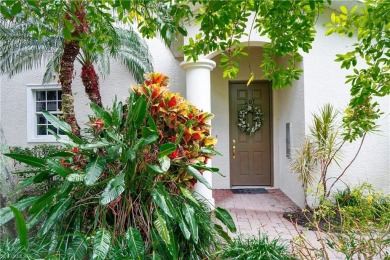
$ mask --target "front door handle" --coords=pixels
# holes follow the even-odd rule
[[[235,159],[235,151],[236,147],[234,145],[232,148],[233,155],[233,159]]]

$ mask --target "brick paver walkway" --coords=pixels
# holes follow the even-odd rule
[[[232,235],[233,237],[238,235],[249,236],[257,236],[261,232],[267,232],[270,238],[280,238],[289,243],[293,237],[297,237],[297,232],[292,223],[282,217],[284,212],[290,212],[295,210],[299,207],[281,191],[278,189],[268,189],[269,194],[233,194],[231,190],[213,190],[213,196],[217,207],[221,207],[229,211],[235,221],[237,228],[237,233]],[[316,237],[314,232],[299,227],[299,231],[304,233],[312,243],[316,243]],[[336,255],[329,251],[330,259],[344,259],[341,257]]]
[[[296,210],[299,207],[287,197],[283,192],[278,189],[268,189],[269,194],[233,194],[231,190],[213,190],[216,205],[229,211],[234,219],[238,230],[237,234],[242,234],[251,236],[266,231],[272,237],[280,237],[289,240],[291,237],[296,235],[296,231],[293,225],[283,217],[283,213]]]

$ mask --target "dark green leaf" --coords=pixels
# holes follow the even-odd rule
[[[148,166],[152,171],[156,173],[161,174],[165,173],[165,171],[163,171],[159,165],[151,164],[153,165],[149,164],[148,165]]]
[[[102,205],[106,205],[121,195],[125,189],[124,177],[124,173],[119,174],[116,178],[110,180],[110,181],[103,192],[100,197],[100,204]]]
[[[144,120],[148,112],[147,108],[147,104],[146,97],[144,96],[140,96],[136,102],[132,111],[132,121],[134,122],[134,126],[137,130],[140,127]]]
[[[182,214],[181,213],[180,211],[180,219],[178,220],[179,224],[179,226],[186,240],[190,240],[191,237],[191,233]]]
[[[198,150],[201,152],[207,154],[218,155],[222,156],[222,154],[215,150],[211,148],[206,147],[202,147]]]
[[[7,7],[3,5],[0,5],[0,11],[3,16],[7,19],[12,19],[13,17],[13,13],[12,15],[11,9],[10,9]]]
[[[29,206],[30,206],[36,202],[39,198],[40,197],[35,196],[33,197],[29,197],[21,200],[17,202],[12,206],[20,211],[22,211]],[[0,226],[4,225],[6,223],[13,218],[13,214],[11,208],[9,207],[5,207],[0,209]]]
[[[199,206],[199,202],[196,199],[192,194],[190,190],[184,187],[180,187],[182,186],[179,187],[182,193],[182,195],[191,201],[195,204]]]
[[[163,186],[162,185],[158,185],[156,188],[151,191],[152,196],[154,201],[163,212],[170,217],[173,218],[176,216],[176,213],[173,205],[170,199],[170,198],[169,194],[165,191]]]
[[[141,149],[147,145],[151,144],[157,141],[158,139],[158,135],[152,135],[150,136],[146,137],[148,138],[143,138],[139,139],[139,140],[134,146],[134,150],[136,150],[136,151],[140,149]]]
[[[157,217],[154,222],[154,225],[158,233],[162,239],[165,243],[168,248],[171,243],[171,240],[166,221],[157,210],[156,213]]]
[[[167,156],[176,150],[176,144],[174,143],[165,143],[160,146],[160,150],[158,154],[159,159],[160,158],[166,156]]]
[[[67,30],[72,33],[75,29],[74,25],[68,20],[66,19],[64,19],[64,24]]]
[[[94,236],[93,241],[93,250],[92,259],[97,259],[102,260],[106,259],[106,257],[109,251],[111,244],[111,234],[106,230],[102,228],[101,228],[99,229],[98,229]]]
[[[112,118],[109,112],[108,112],[101,107],[94,103],[90,103],[90,106],[91,108],[94,112],[97,117],[102,119],[103,122],[105,127],[107,128],[112,127]]]
[[[192,164],[193,167],[199,170],[205,170],[213,172],[219,172],[219,168],[211,167],[205,166],[207,165],[196,164]]]
[[[198,224],[195,217],[195,211],[191,206],[187,204],[183,204],[183,213],[187,224],[191,233],[191,236],[194,243],[197,244],[198,242],[199,237],[198,236]]]
[[[16,1],[12,7],[11,10],[12,15],[15,16],[20,13],[22,9],[22,5],[20,1]]]
[[[46,165],[45,160],[40,158],[28,155],[17,154],[5,153],[4,155],[9,157],[15,160],[26,164],[30,166],[37,167],[45,167]]]
[[[141,260],[144,259],[145,251],[144,242],[140,233],[137,229],[130,227],[127,231],[125,236],[127,241],[127,244],[130,250],[133,259]]]
[[[69,246],[69,250],[67,250],[67,257],[71,259],[84,259],[87,252],[88,248],[87,240],[84,234],[80,233],[75,233],[77,234],[72,234],[71,239],[70,245]]]
[[[53,176],[54,175],[49,172],[51,171],[43,171],[33,177],[33,182],[36,183],[40,183],[47,180]]]
[[[49,158],[47,159],[46,160],[46,164],[50,166],[51,170],[60,175],[63,177],[65,177],[72,173],[73,171],[72,169],[63,165],[59,162]]]
[[[156,125],[153,119],[149,113],[148,115],[148,119],[149,127],[152,131],[157,132],[158,130]]]
[[[223,238],[227,243],[231,243],[232,241],[232,240],[229,235],[228,233],[223,230],[222,226],[218,225],[219,224],[214,224],[214,227],[219,236]]]
[[[85,181],[85,184],[89,186],[94,184],[96,181],[100,176],[100,175],[104,169],[105,165],[105,161],[103,158],[97,157],[97,158],[88,163],[86,167],[86,173],[84,181]]]
[[[229,212],[223,208],[217,207],[214,211],[216,218],[220,220],[231,232],[236,232],[236,226]]]
[[[111,146],[113,144],[111,144],[107,142],[95,142],[97,143],[84,144],[79,146],[81,150],[82,149],[87,150],[92,150],[96,148],[102,148]]]
[[[24,218],[22,214],[18,209],[13,206],[9,206],[9,207],[12,211],[14,216],[18,232],[19,238],[19,242],[22,247],[27,247],[28,243],[27,234],[28,234],[26,224]]]
[[[71,126],[65,122],[61,120],[49,112],[47,111],[43,111],[42,113],[44,116],[54,127],[59,129],[66,133],[71,134],[72,132]]]
[[[53,206],[51,208],[46,219],[45,220],[39,231],[40,234],[44,235],[56,224],[61,223],[61,219],[62,217],[67,211],[72,202],[73,201],[69,198],[62,198]]]
[[[211,187],[209,183],[208,182],[199,171],[192,166],[188,166],[187,169],[189,174],[195,178],[200,182],[205,185],[208,189],[211,189]]]

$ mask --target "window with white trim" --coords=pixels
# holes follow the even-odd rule
[[[56,129],[51,123],[47,121],[45,117],[43,116],[42,111],[47,111],[58,117],[62,115],[62,104],[61,95],[62,93],[59,85],[55,84],[56,85],[28,85],[27,98],[27,128],[28,142],[54,142],[56,141],[53,135],[48,130],[50,129],[59,135],[63,134],[60,130]]]

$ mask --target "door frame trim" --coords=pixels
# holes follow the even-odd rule
[[[270,159],[271,166],[270,164],[271,176],[271,185],[265,187],[274,187],[275,184],[274,181],[274,132],[273,134],[274,128],[274,123],[273,102],[273,94],[272,81],[266,80],[254,80],[251,82],[256,83],[268,83],[269,92],[269,96],[270,116],[270,150],[271,154]],[[228,98],[229,128],[229,162],[229,184],[231,189],[232,187],[232,175],[230,163],[230,154],[232,153],[231,149],[232,149],[230,144],[231,140],[230,125],[231,121],[230,112],[230,98]],[[249,81],[241,80],[229,80],[228,82],[228,86],[229,92],[227,93],[230,93],[230,86],[233,84],[245,84]]]

